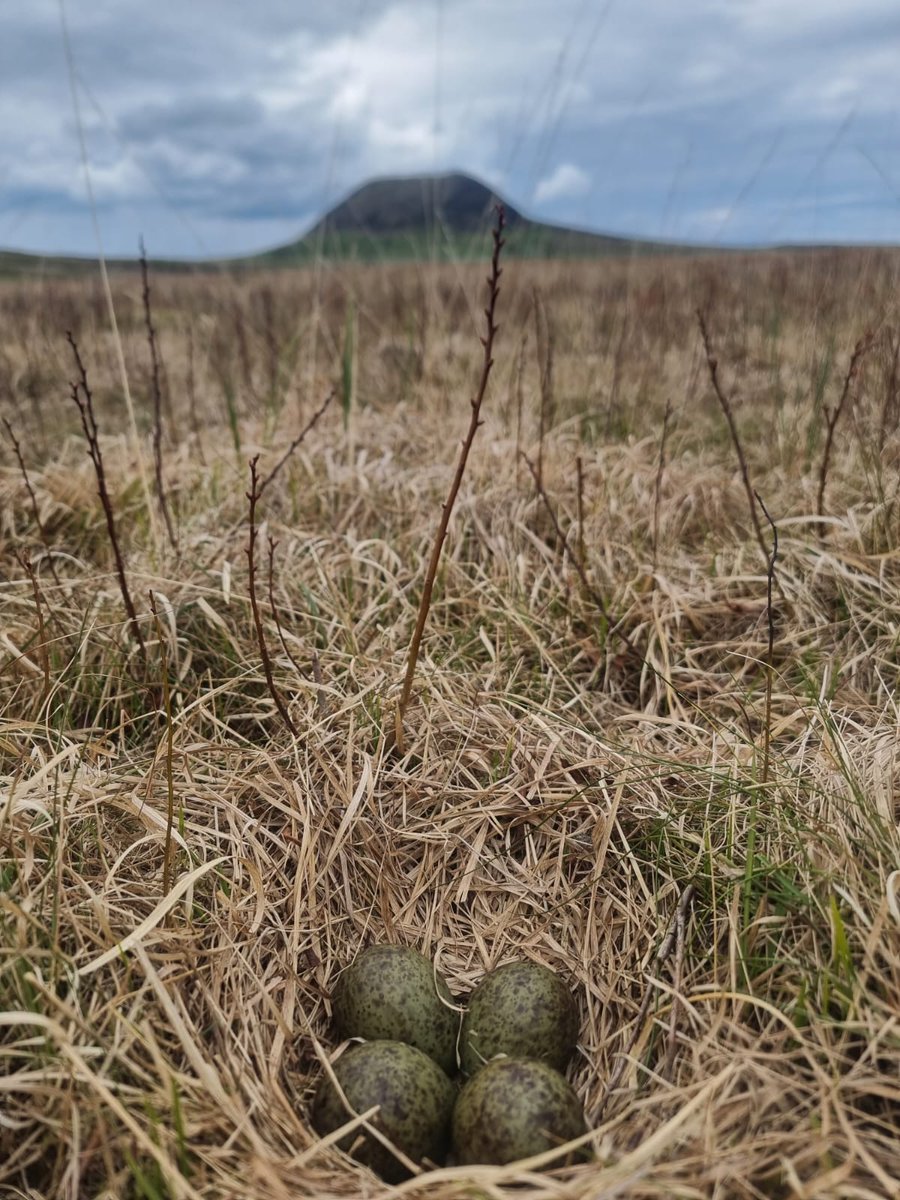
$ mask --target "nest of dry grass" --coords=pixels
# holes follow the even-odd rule
[[[900,868],[897,795],[898,429],[893,260],[812,258],[695,264],[510,269],[493,385],[445,547],[401,754],[391,748],[392,716],[428,553],[477,369],[477,279],[470,272],[350,271],[326,278],[314,303],[312,277],[159,281],[154,296],[166,381],[164,470],[179,543],[170,547],[152,497],[149,385],[137,281],[123,281],[117,301],[137,409],[137,442],[123,414],[101,304],[79,284],[1,292],[4,410],[18,434],[40,524],[12,453],[1,470],[3,718],[0,755],[0,1186],[11,1197],[416,1197],[877,1197],[897,1194],[900,1039]],[[571,982],[582,1018],[579,1057],[570,1074],[594,1127],[594,1162],[566,1169],[442,1167],[391,1189],[314,1136],[308,1099],[334,1046],[328,996],[337,971],[371,940],[402,941],[433,957],[461,1000],[487,968],[521,955],[547,964]],[[272,466],[339,373],[348,294],[360,313],[353,395],[327,412],[264,495],[257,518],[277,545],[260,604],[275,677],[299,736],[287,733],[266,683],[250,612],[246,563],[248,457]],[[106,471],[147,656],[128,634],[93,476],[65,387],[64,327],[73,327],[93,378]],[[731,444],[705,372],[692,309],[706,305],[753,480],[780,529],[769,720],[766,568],[753,534]],[[814,518],[825,406],[834,405],[849,353],[866,325],[879,332],[834,446],[825,534]],[[552,377],[537,365],[532,287],[539,288],[553,344]],[[541,459],[543,499],[517,454]]]

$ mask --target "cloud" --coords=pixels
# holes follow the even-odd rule
[[[557,166],[554,171],[539,181],[534,192],[534,201],[538,205],[561,198],[567,198],[585,195],[590,189],[591,180],[587,172],[572,163],[562,163]]]
[[[587,3],[583,0],[517,0],[514,20],[506,0],[445,0],[437,23],[435,6],[416,0],[363,0],[351,5],[322,0],[255,0],[251,6],[203,0],[65,0],[94,182],[109,251],[132,252],[139,232],[153,230],[157,252],[196,252],[198,237],[216,253],[236,253],[296,235],[329,205],[371,175],[460,168],[480,176],[520,207],[531,198],[543,217],[618,232],[681,236],[709,226],[708,212],[726,211],[728,238],[803,237],[900,237],[900,213],[889,180],[897,148],[896,63],[900,50],[895,0],[799,0],[787,7],[779,0],[641,0],[641,5]],[[38,249],[51,229],[56,248],[88,251],[92,242],[59,27],[58,0],[32,0],[5,13],[0,52],[0,240]],[[829,195],[856,197],[830,206]]]

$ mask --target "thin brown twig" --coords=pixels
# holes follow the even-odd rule
[[[35,493],[27,470],[19,441],[9,421],[3,416],[2,422],[12,443],[14,452],[29,496],[33,515],[42,542],[46,552],[50,569],[56,584],[60,586],[60,581],[53,559],[49,537],[41,518]]]
[[[246,550],[248,561],[250,601],[256,635],[267,684],[270,694],[282,719],[293,737],[298,737],[298,731],[274,682],[272,667],[263,627],[256,590],[256,576],[255,549],[257,536],[256,519],[256,507],[260,494],[257,474],[258,454],[250,462],[250,491],[246,494],[249,504],[249,538]]]
[[[325,687],[324,678],[318,654],[314,649],[311,656],[311,666],[313,677],[318,689],[317,694],[317,707],[320,715],[327,715],[330,708],[325,692]]]
[[[522,423],[524,400],[524,368],[528,334],[524,329],[521,339],[515,374],[516,426],[516,489],[518,493],[520,485],[520,459]]]
[[[767,783],[769,774],[770,756],[771,723],[775,622],[773,607],[773,595],[776,563],[778,554],[778,529],[759,493],[755,492],[756,498],[771,527],[773,535],[773,544],[767,565],[767,614],[768,640],[766,666],[766,686],[764,740],[762,782]]]
[[[660,449],[655,482],[652,545],[652,572],[655,577],[658,564],[658,543],[662,482],[666,464],[666,447],[672,408],[671,397],[667,398],[660,443]]]
[[[140,262],[143,306],[151,361],[151,371],[153,402],[153,440],[154,468],[157,498],[171,547],[177,553],[177,541],[165,488],[162,455],[162,391],[160,379],[160,369],[155,330],[153,325],[150,295],[149,272],[144,241],[140,238]]]
[[[535,323],[537,355],[538,359],[540,400],[539,415],[539,436],[537,460],[537,475],[539,482],[543,483],[543,462],[545,437],[553,415],[553,342],[546,310],[538,290],[534,288],[532,293]]]
[[[900,330],[895,331],[888,329],[884,332],[890,365],[885,374],[885,389],[880,411],[878,444],[879,453],[883,453],[888,434],[889,425],[896,427],[897,421],[898,399],[900,395]]]
[[[265,536],[268,543],[268,579],[269,603],[272,613],[272,619],[275,623],[275,627],[282,649],[296,672],[301,676],[306,673],[290,652],[290,648],[284,637],[284,631],[281,627],[281,619],[278,615],[278,607],[275,601],[275,551],[278,544],[271,536]]]
[[[163,869],[162,894],[165,898],[171,888],[174,851],[174,840],[173,836],[175,811],[174,776],[174,729],[172,717],[171,690],[169,675],[169,661],[166,637],[162,627],[152,590],[149,593],[149,601],[160,646],[164,709],[166,724],[166,761],[167,811]]]
[[[686,905],[682,898],[677,907],[675,918],[675,954],[672,983],[672,1002],[667,1039],[666,1057],[662,1070],[663,1078],[671,1078],[677,1047],[677,1027],[681,1004],[681,990],[686,924]]]
[[[314,427],[325,412],[334,398],[335,394],[334,389],[332,389],[301,431],[290,445],[276,465],[262,481],[259,486],[258,495],[260,497],[281,470],[290,457],[302,443],[308,434]]]
[[[584,477],[582,456],[576,455],[576,498],[578,554],[582,562],[586,562],[586,555],[584,529]]]
[[[22,551],[16,551],[16,557],[28,577],[32,590],[38,622],[39,644],[39,650],[44,681],[41,703],[41,709],[45,705],[50,693],[51,685],[50,665],[45,624],[39,586],[33,566],[29,558]]]
[[[536,467],[523,451],[522,456],[528,466],[536,485],[536,489],[549,515],[563,553],[568,553],[585,593],[599,609],[607,624],[606,641],[615,638],[620,640],[628,652],[662,684],[690,708],[701,716],[715,728],[724,729],[725,725],[682,691],[673,680],[643,655],[635,642],[622,628],[625,618],[616,616],[610,612],[602,595],[592,587],[588,578],[585,565],[572,550],[544,487],[537,482]]]
[[[764,558],[768,560],[768,554],[754,498],[754,494],[750,479],[749,469],[729,399],[722,388],[718,375],[718,360],[713,351],[705,318],[702,310],[698,308],[696,312],[713,389],[727,421],[732,442],[736,452],[750,512],[757,540]]]
[[[269,603],[276,629],[282,649],[300,677],[310,674],[304,670],[292,653],[286,641],[274,593],[274,563],[275,551],[278,543],[268,536],[267,541],[268,558],[267,581]],[[322,674],[317,654],[313,652],[312,656],[311,673],[316,685],[317,708],[322,715],[328,712],[324,694]]]
[[[852,353],[838,402],[834,409],[826,405],[824,409],[826,420],[826,437],[820,469],[817,496],[817,515],[820,520],[820,537],[824,532],[821,522],[824,517],[824,503],[827,478],[834,441],[835,430],[850,394],[851,388],[858,372],[861,360],[871,347],[874,340],[874,333],[867,331],[857,342]]]
[[[648,1014],[654,990],[653,982],[648,973],[641,1005],[635,1020],[633,1030],[626,1046],[620,1054],[607,1082],[599,1103],[593,1115],[593,1123],[598,1123],[611,1095],[619,1085],[628,1059],[638,1041]],[[674,914],[671,919],[665,936],[654,958],[653,966],[656,973],[664,965],[677,945],[679,922],[684,930],[686,923],[686,914],[694,895],[695,885],[691,882],[683,890]]]
[[[78,381],[70,383],[71,396],[79,410],[82,425],[88,446],[88,452],[95,470],[99,495],[104,513],[109,538],[113,552],[120,591],[131,629],[139,647],[141,659],[146,663],[146,648],[135,609],[128,586],[123,557],[121,552],[111,499],[108,491],[93,404],[93,399],[84,364],[74,337],[70,330],[67,334],[67,340],[72,350],[79,376]]]
[[[395,714],[395,743],[402,752],[403,742],[403,719],[410,699],[415,671],[439,562],[453,507],[460,488],[467,460],[476,433],[481,423],[480,413],[493,363],[492,350],[498,327],[495,322],[496,305],[500,289],[499,283],[501,275],[500,256],[504,241],[502,235],[505,224],[505,212],[502,204],[496,207],[496,222],[493,232],[493,248],[490,274],[488,278],[488,304],[484,311],[485,321],[485,335],[481,337],[483,358],[478,388],[474,397],[470,400],[471,412],[470,424],[462,445],[456,469],[447,498],[443,506],[427,570],[416,623],[409,649],[405,676],[400,697]]]
[[[187,364],[186,387],[188,399],[188,410],[191,429],[194,436],[195,445],[200,461],[206,466],[206,459],[204,449],[204,440],[201,435],[197,409],[194,326],[192,320],[187,327]]]
[[[285,654],[299,675],[306,674],[303,669],[294,657],[286,642],[275,599],[274,590],[274,563],[275,553],[278,543],[268,534],[267,539],[267,590],[270,607],[281,646]]]
[[[588,577],[585,563],[578,553],[572,551],[566,534],[563,530],[553,506],[540,478],[538,467],[524,451],[522,456],[532,476],[536,490],[550,518],[560,546],[564,553],[568,553],[585,593],[597,607],[608,624],[618,626],[619,622],[614,622],[604,598],[592,585]],[[628,636],[617,629],[618,635],[629,649],[638,654]]]

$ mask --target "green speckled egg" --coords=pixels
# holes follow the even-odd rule
[[[350,1105],[357,1115],[377,1104],[381,1109],[370,1121],[414,1162],[419,1163],[426,1159],[441,1165],[448,1149],[450,1125],[456,1090],[441,1068],[427,1055],[414,1047],[395,1041],[372,1041],[351,1046],[334,1065],[334,1073]],[[360,1128],[343,1137],[337,1145],[389,1182],[398,1182],[410,1173],[387,1148]],[[312,1125],[322,1137],[352,1119],[330,1079],[326,1077],[318,1089],[312,1108]]]
[[[448,1074],[456,1070],[456,1048],[460,1017],[454,1009],[449,987],[430,961],[414,950],[396,945],[376,945],[364,950],[341,975],[334,989],[333,1004],[335,1023],[340,1036],[364,1038],[368,1040],[385,1039],[404,1042],[425,1052]]]
[[[453,1112],[452,1129],[453,1148],[460,1164],[505,1164],[545,1152],[586,1132],[585,1118],[577,1095],[562,1075],[545,1063],[522,1058],[499,1058],[488,1064],[466,1083],[459,1095]],[[578,1157],[587,1157],[586,1150]]]
[[[471,1076],[486,1062],[500,1054],[543,1061],[562,1071],[574,1052],[578,1034],[577,1011],[572,993],[563,981],[550,969],[530,961],[520,961],[501,966],[485,976],[473,993],[462,1026],[460,1057],[463,1073]]]

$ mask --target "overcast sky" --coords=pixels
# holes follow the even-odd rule
[[[528,215],[604,231],[729,243],[825,240],[900,242],[900,2],[894,0],[274,0],[65,0],[78,101],[101,235],[106,253],[133,254],[142,233],[152,255],[239,254],[297,237],[326,208],[371,176],[459,168],[487,180]],[[0,248],[91,253],[95,247],[58,0],[0,0]]]

